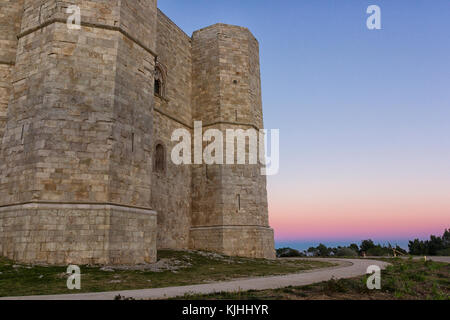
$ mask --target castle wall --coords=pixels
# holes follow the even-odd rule
[[[150,213],[146,210],[110,205],[29,204],[0,208],[0,234],[3,244],[0,254],[13,260],[25,263],[43,263],[63,265],[74,263],[82,265],[91,264],[135,264],[153,262],[156,255],[156,213]]]
[[[219,44],[217,40],[217,35],[219,31],[215,28],[210,27],[194,32],[192,41],[193,69],[192,108],[195,121],[202,121],[203,125],[214,123],[221,120],[220,84],[219,67]],[[218,226],[223,224],[222,207],[222,195],[221,191],[222,171],[220,165],[193,164],[192,169],[192,227],[209,226]],[[214,243],[218,242],[218,249],[221,245],[222,239],[218,234],[214,242],[212,238],[210,243]],[[194,248],[200,248],[198,244],[191,239],[191,246]]]
[[[166,16],[160,11],[158,11],[157,44],[158,62],[162,65],[165,70],[166,82],[165,99],[156,99],[155,107],[159,110],[184,124],[191,126],[192,122],[191,94],[192,86],[192,51],[191,38],[188,36]]]
[[[230,165],[197,165],[193,167],[193,208],[192,213],[191,246],[195,248],[218,251],[231,255],[274,258],[273,230],[269,228],[268,217],[266,178],[260,174],[261,165]],[[258,42],[246,28],[218,24],[193,33],[193,68],[194,72],[193,101],[194,113],[207,129],[217,129],[226,136],[226,129],[258,130],[262,128],[262,114]]]
[[[11,93],[11,74],[13,70],[16,58],[17,44],[17,35],[20,29],[23,7],[23,0],[5,0],[0,3],[0,149],[6,125],[8,105]],[[0,170],[3,162],[0,154]]]
[[[153,3],[156,8],[155,1],[136,2],[129,0],[120,4],[127,9],[115,8],[107,1],[96,2],[80,1],[83,22],[105,24],[126,24],[134,36],[145,39],[144,43],[151,46],[145,49],[120,32],[102,27],[83,26],[81,31],[69,30],[64,23],[56,22],[21,37],[17,54],[18,73],[14,75],[15,86],[4,156],[12,156],[16,161],[12,162],[6,185],[8,190],[0,193],[2,203],[14,203],[35,200],[58,201],[105,201],[146,207],[150,207],[151,181],[151,151],[149,146],[152,126],[151,113],[153,82],[154,54],[148,50],[154,50],[156,41],[155,27],[149,27],[149,31],[139,34],[139,28],[132,25],[148,25],[151,20],[150,13],[157,10],[145,10],[144,4]],[[38,20],[45,21],[66,17],[65,9],[69,3],[50,1],[39,11],[39,1],[26,1],[22,32],[39,25]],[[125,17],[129,18],[131,7],[133,12],[140,12],[142,23],[134,16],[132,21],[124,21]],[[26,163],[25,172],[30,175],[24,180],[16,164]],[[134,143],[137,152],[128,153]],[[148,15],[142,17],[143,11]]]
[[[203,125],[213,123],[222,120],[222,112],[221,107],[220,94],[219,55],[219,44],[217,40],[218,30],[212,27],[208,27],[195,32],[192,37],[193,73],[192,103],[193,115],[194,119],[204,121]]]
[[[16,50],[17,44],[17,40],[16,36],[20,29],[23,7],[23,0],[5,0],[0,3],[0,61],[4,64],[9,65],[15,61]]]
[[[2,143],[7,121],[8,106],[11,95],[11,91],[12,87],[11,78],[16,58],[17,44],[17,37],[16,37],[20,30],[23,8],[23,0],[5,0],[0,2],[0,173],[6,168],[6,159],[2,153]],[[0,254],[3,250],[2,229],[0,226]]]
[[[231,255],[273,258],[273,230],[268,227],[266,181],[258,165],[175,165],[171,160],[171,150],[177,143],[170,140],[175,129],[186,129],[193,133],[193,121],[203,121],[204,130],[214,128],[224,132],[228,129],[263,128],[258,43],[246,28],[219,24],[199,30],[190,38],[156,7],[156,0],[0,0],[0,135],[2,143],[0,149],[0,254],[19,261],[58,264],[132,264],[156,261],[156,248],[211,250]],[[81,9],[81,30],[70,30],[66,25],[68,5],[78,5]],[[154,94],[155,66],[163,69],[164,93],[161,97]],[[165,146],[164,170],[154,168],[155,150],[158,144]]]
[[[192,68],[191,43],[190,38],[159,10],[158,15],[158,35],[157,42],[158,62],[165,70],[165,97],[155,97],[153,150],[160,143],[164,144],[166,155],[165,170],[160,172],[153,171],[152,182],[152,208],[158,212],[158,248],[167,248],[180,249],[187,248],[189,244],[189,237],[191,205],[191,168],[187,165],[176,166],[170,159],[170,153],[176,142],[171,142],[171,136],[174,131],[181,128],[189,130],[192,123],[191,104]]]
[[[16,58],[16,70],[13,74],[13,98],[8,108],[8,121],[2,147],[3,157],[8,159],[0,174],[0,205],[12,205],[18,216],[26,215],[28,211],[20,204],[49,202],[69,205],[113,203],[117,205],[141,207],[148,212],[147,217],[149,225],[153,223],[154,240],[145,242],[147,254],[141,256],[141,261],[156,261],[156,217],[150,208],[151,188],[151,150],[152,120],[154,52],[156,41],[156,0],[137,1],[47,1],[41,6],[41,1],[26,0]],[[113,263],[127,263],[131,261],[127,255],[127,244],[111,241],[105,243],[109,261]],[[70,30],[66,25],[66,9],[71,3],[81,6],[82,20],[82,30]],[[84,262],[87,258],[85,247],[89,245],[83,237],[79,242],[71,244],[71,250],[79,253],[74,255]],[[35,227],[45,229],[48,211],[38,206],[36,215],[42,218]],[[41,242],[53,243],[56,235],[47,232]],[[119,209],[115,214],[121,216],[119,220],[129,221],[132,217]],[[8,246],[16,245],[20,242],[3,238]],[[18,247],[8,248],[5,252],[9,257]],[[5,234],[12,230],[8,224],[2,227]],[[53,261],[52,255],[47,255],[49,261]],[[37,249],[36,256],[44,249]]]
[[[221,82],[220,83],[222,117],[225,122],[218,127],[224,133],[227,129],[258,130],[263,128],[259,60],[259,46],[256,39],[246,28],[234,26],[227,26],[222,28],[218,37],[220,57],[219,64]],[[224,225],[243,226],[248,225],[269,227],[266,184],[266,177],[260,173],[261,165],[222,165],[222,181],[224,200],[224,212],[223,221]]]
[[[110,181],[109,188],[109,202],[150,208],[151,190],[153,118],[152,114],[154,70],[155,66],[154,56],[122,35],[119,36],[114,92],[115,97],[112,116],[113,128],[109,141],[112,145],[110,157],[109,177]]]
[[[10,95],[11,82],[10,77],[12,66],[5,64],[0,64],[0,147],[1,145],[1,141],[3,137],[6,125],[7,113],[8,103]],[[0,162],[4,161],[0,158]],[[1,167],[1,162],[0,166]]]
[[[153,116],[152,111],[156,43],[157,35],[157,11],[156,0],[148,0],[142,1],[129,0],[121,2],[120,11],[120,26],[125,34],[120,33],[116,66],[114,114],[114,124],[112,136],[113,145],[110,168],[110,202],[150,208],[151,190]]]
[[[13,98],[9,106],[7,131],[5,135],[3,150],[5,157],[11,160],[3,173],[0,200],[3,204],[19,203],[37,200],[42,201],[100,201],[107,198],[107,181],[103,178],[108,172],[108,160],[106,139],[110,136],[113,118],[112,107],[114,100],[115,69],[110,66],[117,58],[116,44],[118,35],[115,31],[83,27],[83,31],[69,30],[64,23],[56,22],[30,33],[24,27],[36,28],[39,24],[39,14],[38,1],[26,1],[22,29],[23,33],[20,37],[16,59],[16,71],[13,75]],[[41,19],[62,15],[63,8],[43,7],[41,11]]]

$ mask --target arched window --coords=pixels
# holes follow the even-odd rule
[[[164,74],[163,70],[160,66],[156,66],[155,68],[154,83],[154,91],[155,95],[157,95],[163,97],[165,96],[165,85]]]
[[[155,148],[154,161],[154,170],[155,172],[159,172],[161,173],[165,171],[165,149],[163,145],[161,144],[157,144]]]

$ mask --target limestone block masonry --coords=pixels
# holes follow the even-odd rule
[[[268,223],[266,180],[259,173],[259,165],[212,166],[200,165],[175,165],[170,160],[172,131],[181,128],[193,133],[194,121],[203,121],[204,126],[224,131],[230,128],[263,128],[258,42],[247,28],[218,24],[199,30],[189,37],[157,8],[157,0],[0,0],[0,255],[22,262],[57,264],[135,264],[156,262],[158,249],[200,249],[248,257],[275,258],[273,232]],[[81,30],[67,28],[67,7],[77,5],[81,10]]]

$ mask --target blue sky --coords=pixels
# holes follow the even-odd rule
[[[280,173],[268,180],[270,217],[278,241],[307,242],[325,240],[373,238],[381,240],[426,237],[431,233],[441,233],[450,223],[450,0],[408,0],[383,1],[339,0],[281,0],[277,1],[255,0],[159,0],[158,6],[187,33],[218,22],[247,26],[260,42],[263,101],[266,128],[279,128],[281,133]],[[374,4],[381,7],[382,30],[367,30],[367,7]],[[310,221],[313,215],[323,215],[322,224]],[[355,212],[359,212],[365,221],[355,219]]]

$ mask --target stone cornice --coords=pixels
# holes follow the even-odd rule
[[[179,120],[172,116],[166,113],[158,108],[154,107],[154,110],[159,113],[168,118],[190,129],[193,129],[193,126],[191,126],[183,122],[184,121]]]
[[[4,205],[0,205],[0,211],[4,211],[9,208],[20,207],[32,210],[32,209],[49,208],[74,209],[114,209],[129,210],[136,211],[140,211],[143,213],[156,214],[156,211],[150,208],[135,206],[113,203],[76,202],[67,202],[45,201],[29,201],[31,202],[16,203]]]
[[[252,124],[235,122],[223,121],[217,121],[215,122],[210,123],[206,124],[203,124],[203,128],[210,127],[216,125],[226,124],[230,125],[239,126],[245,126],[254,128],[254,129],[259,131],[260,130],[256,125]],[[193,125],[189,125],[186,123],[166,113],[160,109],[155,107],[154,108],[155,111],[172,120],[192,130],[194,129]]]
[[[236,122],[226,121],[218,121],[207,124],[204,124],[203,127],[208,127],[216,125],[225,124],[237,126],[245,126],[254,128],[254,129],[259,131],[261,129],[257,127],[257,126],[253,124]]]
[[[5,65],[14,66],[15,64],[15,62],[13,61],[0,60],[0,65]]]
[[[197,230],[214,229],[222,229],[229,228],[227,229],[238,228],[254,228],[267,229],[271,230],[273,229],[269,226],[255,225],[215,225],[211,226],[194,226],[189,229],[193,230]]]

